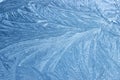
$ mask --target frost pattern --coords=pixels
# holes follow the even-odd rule
[[[120,0],[0,0],[0,80],[120,80],[120,22]]]

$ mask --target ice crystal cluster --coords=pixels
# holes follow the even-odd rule
[[[120,0],[0,0],[0,80],[120,80]]]

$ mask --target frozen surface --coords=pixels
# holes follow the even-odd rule
[[[120,80],[120,0],[0,0],[0,80]]]

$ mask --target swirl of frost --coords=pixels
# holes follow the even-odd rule
[[[120,40],[120,9],[119,0],[1,0],[0,3],[0,80],[120,80]]]

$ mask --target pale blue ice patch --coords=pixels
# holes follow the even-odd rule
[[[120,0],[0,0],[0,80],[120,80]]]

